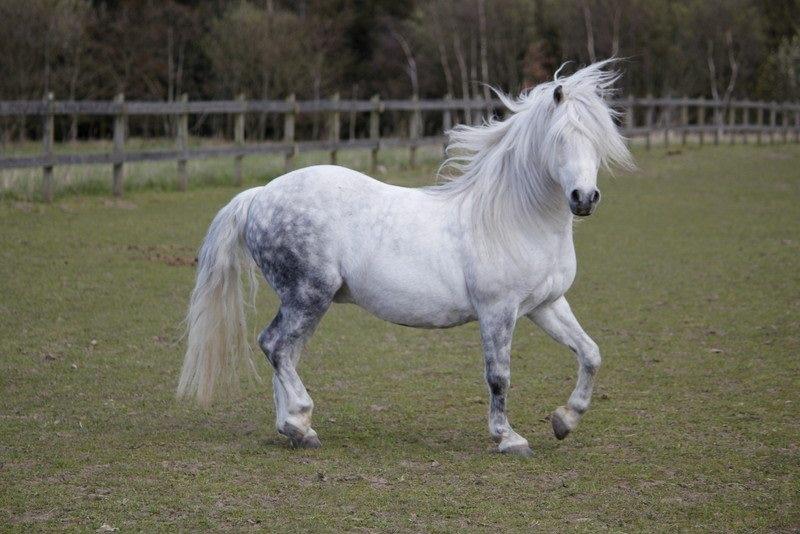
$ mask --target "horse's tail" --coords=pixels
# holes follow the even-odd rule
[[[238,370],[242,361],[246,361],[255,372],[247,337],[245,308],[241,277],[243,271],[247,273],[251,283],[250,297],[254,299],[256,284],[254,262],[245,251],[243,234],[250,204],[254,196],[262,188],[253,188],[239,194],[216,215],[210,226],[199,252],[196,283],[191,296],[187,319],[187,348],[177,390],[178,398],[194,397],[202,405],[209,405],[214,390],[221,378],[224,386],[238,385]]]

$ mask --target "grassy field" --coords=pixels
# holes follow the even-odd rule
[[[241,393],[206,410],[174,401],[173,392],[182,357],[181,321],[193,279],[193,255],[214,213],[236,192],[230,187],[195,187],[187,193],[141,190],[118,202],[99,195],[61,197],[52,207],[11,200],[0,202],[0,525],[3,530],[118,528],[122,530],[250,529],[392,531],[637,530],[793,531],[800,525],[800,147],[775,145],[637,151],[638,172],[601,182],[605,200],[598,213],[575,229],[580,271],[569,297],[574,311],[605,354],[594,403],[578,430],[562,442],[555,441],[545,417],[567,399],[575,380],[574,357],[524,320],[518,324],[514,343],[510,417],[517,430],[528,438],[535,453],[530,460],[493,454],[486,427],[487,397],[476,325],[444,331],[422,331],[386,324],[352,306],[334,305],[310,344],[300,371],[316,403],[315,426],[323,442],[322,450],[291,450],[274,431],[270,384],[244,383]],[[433,163],[414,172],[391,165],[385,179],[407,185],[429,183]],[[261,291],[253,333],[269,321],[277,306],[269,289]],[[252,183],[264,176],[249,167]]]

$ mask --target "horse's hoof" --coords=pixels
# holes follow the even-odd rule
[[[296,426],[286,422],[279,431],[280,434],[284,435],[290,439],[291,446],[295,448],[316,449],[321,447],[322,445],[315,431],[310,428],[306,433]]]
[[[568,409],[562,406],[554,411],[551,416],[551,421],[554,434],[558,440],[562,440],[567,437],[567,436],[576,425],[576,417],[568,411]]]
[[[533,453],[531,448],[528,445],[522,444],[508,447],[499,451],[504,454],[518,456],[527,458],[532,456]]]
[[[552,418],[552,425],[555,437],[559,440],[565,439],[570,432],[570,430],[563,421],[562,419],[554,415]]]

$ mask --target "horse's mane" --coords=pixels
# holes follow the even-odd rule
[[[496,94],[512,114],[503,120],[493,118],[479,126],[458,125],[448,132],[447,158],[439,172],[444,181],[427,189],[432,193],[458,197],[462,205],[471,210],[469,217],[477,238],[486,245],[502,244],[511,246],[519,233],[532,230],[531,226],[547,221],[567,209],[559,185],[546,173],[554,166],[556,140],[569,134],[583,134],[594,146],[604,167],[618,166],[630,169],[633,164],[628,148],[614,121],[619,115],[605,100],[613,94],[613,86],[620,76],[617,70],[609,69],[617,60],[610,59],[589,65],[568,76],[559,77],[560,68],[555,74],[554,81],[540,84],[514,99],[496,90]],[[563,100],[557,106],[552,93],[559,84],[563,89]]]

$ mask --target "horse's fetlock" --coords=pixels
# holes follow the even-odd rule
[[[506,425],[502,425],[490,422],[489,427],[489,432],[492,437],[495,441],[500,441],[508,432],[510,428]]]
[[[584,414],[589,408],[590,404],[590,399],[570,399],[568,403],[568,408],[574,412],[579,416]]]

